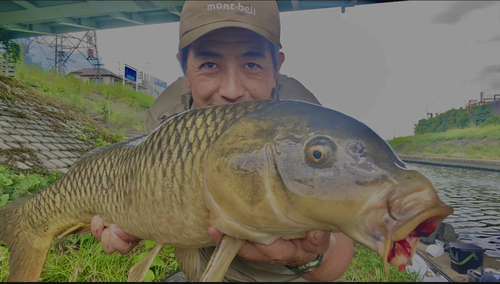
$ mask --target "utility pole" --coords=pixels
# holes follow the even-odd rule
[[[93,32],[93,36],[95,41],[95,52],[97,61],[96,66],[97,64],[97,69],[98,79],[100,83],[102,83],[101,78],[101,73],[100,66],[102,65],[99,60],[98,52],[97,43],[96,31],[95,30],[91,32]]]
[[[91,63],[94,68],[97,68],[97,72],[95,78],[94,76],[94,80],[97,76],[98,82],[102,83],[101,71],[100,66],[104,65],[99,61],[97,43],[96,31],[94,30],[92,31],[88,31],[85,35],[86,42],[87,46],[87,60]]]
[[[55,47],[54,60],[54,64],[53,67],[54,65],[53,69],[57,64],[58,54],[57,55],[58,45],[58,36],[56,33],[55,38]]]
[[[118,75],[121,75],[121,61],[116,61],[118,64]]]
[[[63,36],[62,33],[60,37],[59,51],[57,51],[58,55],[58,72],[59,74],[63,74]]]

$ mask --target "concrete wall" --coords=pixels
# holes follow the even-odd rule
[[[496,171],[500,171],[500,161],[494,160],[489,161],[477,159],[463,159],[440,157],[423,157],[417,156],[397,155],[405,162],[410,162],[426,164],[443,166],[447,166],[465,168]]]

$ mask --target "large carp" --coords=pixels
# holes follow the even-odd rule
[[[413,257],[419,237],[429,235],[454,210],[440,200],[430,181],[417,171],[409,170],[384,140],[363,123],[331,109],[299,101],[256,101],[187,111],[170,118],[148,135],[95,150],[75,163],[66,175],[40,193],[16,200],[0,208],[0,241],[5,242],[10,252],[8,281],[38,281],[53,237],[77,233],[87,233],[92,217],[97,214],[110,223],[114,223],[129,234],[157,242],[152,252],[130,271],[129,280],[142,280],[155,256],[163,246],[172,245],[181,253],[180,265],[191,280],[221,281],[232,260],[245,240],[268,244],[279,238],[291,239],[305,236],[307,231],[317,229],[343,233],[382,256],[387,278],[387,262],[397,266],[407,264]],[[198,248],[216,245],[206,230],[211,224],[224,234],[204,273],[200,276],[197,259]]]

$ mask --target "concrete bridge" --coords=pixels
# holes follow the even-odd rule
[[[93,30],[135,26],[179,21],[180,14],[184,1],[105,1],[83,0],[59,1],[12,1],[0,1],[0,37],[11,39]],[[340,7],[344,12],[345,8],[360,5],[390,2],[395,1],[338,1],[280,0],[277,4],[281,12],[303,10]]]

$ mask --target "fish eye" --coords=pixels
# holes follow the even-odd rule
[[[326,148],[322,145],[312,145],[308,150],[308,155],[314,163],[320,163],[324,160],[327,155],[327,153],[328,149],[324,149]]]
[[[311,166],[316,167],[320,167],[320,168],[329,166],[333,162],[336,150],[336,146],[334,142],[330,139],[322,136],[318,136],[310,140],[306,145],[305,150],[305,154],[306,162]]]
[[[322,150],[318,150],[316,149],[314,150],[313,151],[313,156],[314,158],[320,160],[323,155],[321,151]]]

